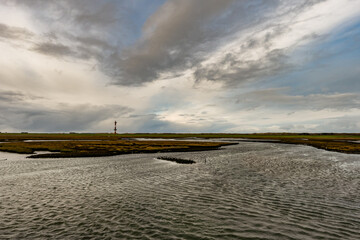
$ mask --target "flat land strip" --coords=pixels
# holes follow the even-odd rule
[[[360,134],[320,134],[274,133],[252,134],[224,134],[220,133],[216,134],[186,134],[164,133],[159,134],[153,133],[121,134],[95,133],[68,134],[62,133],[0,133],[0,151],[28,154],[33,154],[35,155],[28,156],[33,158],[50,157],[80,157],[103,156],[137,153],[167,152],[180,151],[195,151],[214,150],[226,145],[230,145],[236,143],[207,141],[195,141],[195,139],[221,139],[248,141],[268,141],[275,140],[275,143],[307,145],[326,150],[347,153],[360,154]],[[142,141],[135,140],[138,138],[151,139],[164,139],[155,141],[148,140]],[[47,151],[47,153],[34,154],[38,151]],[[173,141],[169,139],[175,139],[179,141]],[[180,141],[185,139],[188,141]]]
[[[168,152],[202,151],[207,150],[215,150],[223,146],[234,144],[235,143],[219,142],[182,141],[147,141],[127,140],[113,135],[93,134],[74,134],[70,135],[60,134],[9,134],[0,134],[0,151],[27,154],[34,154],[27,157],[30,158],[53,158],[76,157],[89,157],[108,156],[124,154],[141,153]],[[40,152],[45,151],[46,153]]]

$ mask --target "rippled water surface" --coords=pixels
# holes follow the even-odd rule
[[[37,238],[68,239],[91,238],[105,239],[109,238],[130,239],[318,239],[360,239],[360,155],[350,155],[328,152],[304,146],[287,145],[271,143],[242,143],[238,145],[227,147],[222,150],[216,151],[189,153],[139,154],[97,158],[57,159],[25,159],[23,155],[0,153],[0,239],[32,239]],[[186,158],[195,160],[197,164],[183,165],[156,159],[156,155]]]

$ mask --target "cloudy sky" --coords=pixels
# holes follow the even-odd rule
[[[17,132],[21,131],[38,132],[112,132],[114,119],[118,121],[119,132],[360,132],[360,0],[134,0],[1,0],[0,8],[0,132]]]

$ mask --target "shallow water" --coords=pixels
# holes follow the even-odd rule
[[[23,155],[0,153],[0,239],[32,239],[36,238],[69,239],[89,238],[152,239],[346,239],[360,239],[360,155],[351,155],[329,152],[310,147],[270,143],[248,143],[242,142],[238,145],[228,147],[218,151],[187,153],[140,154],[95,158],[57,159],[25,159]],[[183,165],[156,159],[156,155],[186,158],[195,160],[197,164]]]

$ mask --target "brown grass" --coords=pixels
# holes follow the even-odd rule
[[[170,139],[199,138],[207,139],[228,138],[254,139],[267,140],[277,140],[281,143],[309,145],[317,148],[339,152],[360,154],[360,143],[355,143],[350,141],[360,141],[360,134],[356,133],[352,134],[324,134],[292,133],[271,133],[249,134],[227,134],[221,133],[211,134],[207,133],[199,134],[149,133],[125,134],[117,134],[117,135],[105,133],[89,134],[68,134],[56,133],[52,134],[42,133],[31,133],[27,134],[11,133],[0,133],[0,142],[7,142],[0,145],[0,151],[4,151],[30,154],[36,151],[49,151],[57,153],[37,155],[33,157],[42,157],[49,156],[53,157],[82,156],[102,156],[131,153],[150,152],[179,151],[193,151],[217,149],[227,143],[176,141],[136,141],[130,139],[137,138],[157,138]],[[25,140],[51,140],[55,142],[22,142]],[[61,142],[57,140],[67,140]]]
[[[12,152],[17,153],[32,154],[37,151],[49,151],[53,153],[37,154],[29,156],[33,158],[48,157],[78,157],[101,156],[117,155],[121,154],[138,153],[168,152],[171,151],[190,151],[213,150],[225,145],[230,145],[230,143],[208,142],[173,141],[134,141],[120,140],[98,141],[83,141],[54,141],[32,142],[9,142],[0,144],[0,151]]]

